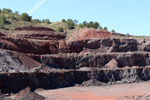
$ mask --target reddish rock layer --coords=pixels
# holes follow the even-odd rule
[[[26,30],[26,31],[30,30],[39,31],[43,30],[41,31],[55,31],[53,29],[44,27],[23,27],[21,28],[17,28],[14,30],[18,31],[16,30],[21,31]]]
[[[42,54],[49,54],[56,53],[58,52],[58,48],[59,44],[58,41],[54,40],[36,40],[26,39],[22,39],[10,37],[0,37],[0,48],[9,50],[23,52],[23,53],[27,53]]]
[[[65,39],[66,35],[65,37],[65,34],[56,32],[52,29],[48,28],[38,27],[23,27],[25,28],[20,28],[16,29],[14,34],[11,36],[19,38],[33,39],[48,40],[56,40]]]
[[[103,30],[89,29],[87,29],[85,30],[79,34],[79,39],[83,39],[94,38],[101,38],[99,39],[104,38],[108,38],[112,37],[110,32]]]

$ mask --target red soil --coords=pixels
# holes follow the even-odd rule
[[[94,38],[110,38],[111,36],[110,32],[103,30],[89,29],[87,29],[85,30],[79,34],[79,38],[81,39]]]
[[[125,84],[117,85],[107,86],[91,87],[75,87],[59,89],[54,90],[50,90],[38,91],[37,93],[47,98],[45,99],[47,100],[52,100],[50,99],[57,100],[88,100],[116,100],[121,97],[127,96],[144,95],[149,95],[150,93],[150,87],[149,82],[140,82],[142,83]]]

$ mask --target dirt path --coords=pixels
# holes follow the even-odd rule
[[[63,88],[59,89],[51,90],[38,91],[37,93],[47,98],[45,99],[48,100],[115,100],[120,97],[128,96],[141,95],[150,95],[150,82],[143,82],[139,83],[128,84],[118,85],[107,86],[91,87],[77,87]]]

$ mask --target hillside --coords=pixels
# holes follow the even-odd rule
[[[93,93],[88,91],[91,90],[89,87],[94,86],[98,89],[105,88],[105,86],[111,89],[112,85],[119,85],[117,89],[108,90],[110,94],[110,92],[119,91],[114,93],[123,93],[123,95],[118,95],[115,100],[118,98],[124,98],[124,96],[128,96],[132,98],[132,96],[123,92],[130,89],[132,92],[137,91],[136,89],[141,90],[139,86],[134,86],[134,89],[128,86],[121,92],[120,87],[124,84],[143,82],[148,82],[150,79],[150,39],[147,37],[140,37],[134,36],[127,34],[126,35],[112,31],[108,31],[107,27],[102,28],[98,22],[84,22],[78,24],[76,20],[69,19],[56,22],[50,22],[49,19],[40,20],[38,19],[32,19],[32,17],[25,13],[20,15],[16,13],[12,13],[12,11],[8,9],[3,9],[0,14],[0,26],[1,30],[0,35],[0,100],[7,100],[7,98],[12,98],[8,100],[29,100],[33,99],[38,100],[51,100],[47,97],[58,100],[65,100],[61,98],[64,93],[65,97],[73,94],[73,97],[80,97],[73,100],[79,99],[90,98],[89,100],[100,100],[102,94],[101,91]],[[57,92],[58,88],[74,87],[78,85],[81,91],[78,90],[74,92],[73,91],[68,93],[63,90],[61,92]],[[148,93],[141,92],[132,95],[143,95],[144,98]],[[55,94],[51,96],[50,90],[56,91],[57,98]],[[40,92],[35,92],[39,90],[43,90],[44,94]],[[87,87],[87,92],[81,89]],[[91,95],[88,98],[85,94]],[[109,96],[107,92],[106,98]],[[92,99],[96,96],[97,99]],[[45,92],[47,93],[45,96]]]
[[[63,32],[69,34],[70,31],[74,29],[74,30],[79,29],[85,28],[89,28],[102,29],[107,30],[107,27],[102,28],[102,26],[97,22],[90,21],[90,22],[83,21],[82,23],[79,23],[78,20],[68,19],[67,20],[63,19],[60,21],[56,22],[52,22],[48,19],[32,19],[32,16],[31,16],[26,13],[19,14],[19,12],[14,12],[10,9],[6,9],[4,8],[1,10],[0,8],[0,31],[6,33],[13,33],[16,28],[25,27],[44,27],[51,28],[59,32]]]
[[[25,21],[21,19],[19,15],[9,14],[0,14],[0,15],[4,15],[6,17],[6,21],[7,21],[5,25],[4,30],[7,30],[12,31],[16,29],[14,28],[25,27],[30,27],[28,26],[37,27],[46,27],[51,28],[55,30],[56,30],[57,26],[59,27],[60,25],[60,27],[65,26],[65,23],[61,22],[52,22],[51,24],[47,24],[43,22],[37,22]],[[14,18],[9,17],[11,16],[14,15]]]

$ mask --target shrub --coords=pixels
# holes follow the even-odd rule
[[[6,20],[6,17],[3,15],[1,15],[0,18],[0,22],[1,22],[5,24]]]
[[[87,22],[85,21],[83,21],[82,24],[83,26],[87,26]]]
[[[41,20],[37,19],[33,19],[32,22],[37,23],[41,23]]]
[[[78,26],[79,28],[83,28],[83,24],[82,26],[81,22]]]
[[[110,31],[113,32],[115,32],[115,30]]]
[[[27,21],[31,21],[31,18],[33,18],[26,13],[22,13],[21,18],[22,20]]]
[[[61,27],[59,27],[55,30],[58,32],[63,32],[63,28]]]
[[[68,30],[69,29],[74,29],[75,25],[72,19],[68,19],[66,22]]]
[[[89,22],[89,27],[92,28],[94,24],[94,22],[92,21]]]
[[[4,24],[0,22],[0,29],[4,29]]]
[[[10,9],[3,8],[2,12],[5,13],[12,13],[12,10]]]
[[[106,26],[105,28],[104,26],[104,30],[108,31]]]
[[[100,23],[96,22],[93,24],[93,28],[98,29],[99,28],[99,24]]]
[[[47,20],[46,18],[45,22],[46,24],[50,24],[51,23],[48,18]]]
[[[0,18],[0,28],[3,29],[6,22],[6,17],[3,15],[1,15]]]
[[[66,20],[64,19],[62,19],[62,22],[66,22]]]

